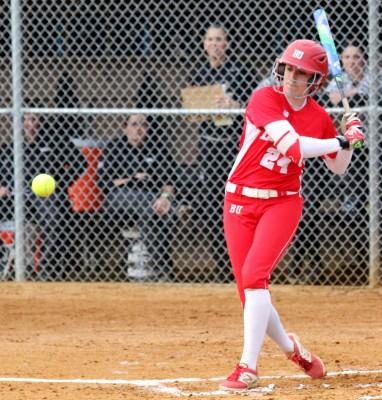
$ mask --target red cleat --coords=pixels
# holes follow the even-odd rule
[[[325,366],[321,359],[308,351],[302,345],[297,335],[290,333],[289,338],[294,342],[294,353],[288,356],[289,359],[300,367],[309,376],[314,379],[322,378],[326,375],[326,371]]]
[[[225,380],[220,383],[219,388],[223,390],[234,391],[244,391],[258,386],[258,380],[257,371],[252,369],[248,368],[246,364],[237,364],[233,373]]]

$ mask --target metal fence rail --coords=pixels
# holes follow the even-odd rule
[[[2,279],[55,280],[135,280],[201,282],[228,282],[232,280],[221,225],[224,181],[236,154],[244,107],[252,91],[269,79],[273,62],[289,42],[300,37],[317,39],[312,14],[315,7],[311,2],[270,2],[218,1],[213,4],[196,2],[136,2],[110,1],[44,2],[11,0],[0,6],[0,65],[2,90],[0,94],[1,166],[1,212],[0,231],[2,239],[0,272]],[[380,251],[380,172],[381,142],[379,135],[381,116],[381,6],[377,0],[368,0],[368,8],[356,2],[330,4],[327,11],[339,52],[351,48],[353,61],[360,66],[350,99],[352,108],[364,119],[367,132],[367,146],[362,152],[356,152],[348,173],[342,177],[334,176],[324,169],[322,160],[308,160],[303,180],[305,211],[297,236],[274,275],[274,282],[343,285],[378,285],[381,280]],[[30,190],[31,178],[41,172],[52,174],[57,180],[56,194],[40,200]],[[342,109],[331,98],[328,86],[318,98],[338,122]],[[152,209],[158,199],[172,202],[170,209],[162,214]],[[225,52],[225,63],[215,68],[210,62],[214,52]],[[233,98],[228,108],[223,108],[213,101],[218,94]],[[196,86],[204,89],[192,92]]]

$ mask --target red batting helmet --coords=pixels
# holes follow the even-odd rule
[[[328,58],[326,52],[320,44],[311,40],[301,39],[293,42],[286,48],[280,59],[276,60],[275,68],[274,70],[277,80],[282,79],[285,64],[291,65],[313,74],[314,74],[310,89],[310,95],[320,89],[327,79],[328,73]]]

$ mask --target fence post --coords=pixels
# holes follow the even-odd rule
[[[378,167],[379,163],[379,142],[378,121],[379,117],[378,110],[378,95],[380,84],[378,80],[379,76],[378,59],[378,27],[379,19],[378,15],[379,7],[378,0],[369,0],[369,70],[370,74],[369,95],[369,109],[368,113],[369,129],[369,174],[370,202],[370,213],[369,218],[370,228],[370,255],[369,286],[374,287],[378,286],[380,282],[380,246],[379,242],[380,234],[379,219],[380,201],[379,197],[381,172]]]
[[[21,5],[19,0],[11,0],[11,17],[12,25],[11,29],[12,51],[12,107],[14,154],[14,192],[15,224],[15,249],[16,253],[15,260],[15,272],[17,281],[21,281],[25,279],[24,244],[24,223],[23,200],[23,136],[22,134],[23,128],[21,107],[22,107],[21,61],[21,46],[20,9]]]

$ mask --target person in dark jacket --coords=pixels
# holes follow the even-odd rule
[[[228,281],[233,280],[223,232],[222,212],[224,195],[224,189],[228,174],[239,146],[239,138],[242,130],[243,120],[242,115],[231,115],[227,117],[220,117],[215,115],[200,122],[199,131],[199,142],[198,161],[200,169],[200,196],[198,213],[203,231],[210,241],[213,258],[217,266],[217,276],[220,281]],[[245,107],[253,89],[257,86],[259,81],[256,69],[230,54],[230,43],[226,29],[219,25],[210,25],[203,36],[203,48],[205,53],[196,67],[190,72],[189,86],[207,86],[219,84],[223,87],[224,94],[215,98],[215,108],[230,109],[239,109]]]
[[[23,145],[24,211],[25,221],[33,225],[42,237],[42,249],[39,264],[39,278],[46,280],[55,280],[62,277],[62,269],[66,252],[66,226],[67,216],[70,211],[70,204],[67,194],[67,187],[84,172],[86,161],[79,149],[73,144],[68,135],[63,134],[61,117],[52,117],[52,120],[44,121],[41,116],[34,114],[24,114],[23,129],[24,140]],[[13,142],[3,149],[2,189],[2,202],[6,202],[8,215],[13,217],[14,199],[13,193],[14,181],[13,169],[14,161]],[[31,180],[40,173],[46,173],[54,177],[56,181],[56,192],[48,198],[40,198],[31,192]]]
[[[150,134],[150,123],[144,114],[133,114],[123,123],[123,135],[105,146],[99,183],[105,195],[105,200],[103,208],[106,223],[109,230],[107,234],[116,237],[121,237],[121,231],[128,226],[133,224],[140,228],[144,241],[152,260],[156,273],[168,278],[171,273],[172,266],[171,253],[171,242],[172,232],[175,220],[174,187],[175,178],[173,173],[176,169],[170,150],[167,144],[154,139],[154,136]]]

